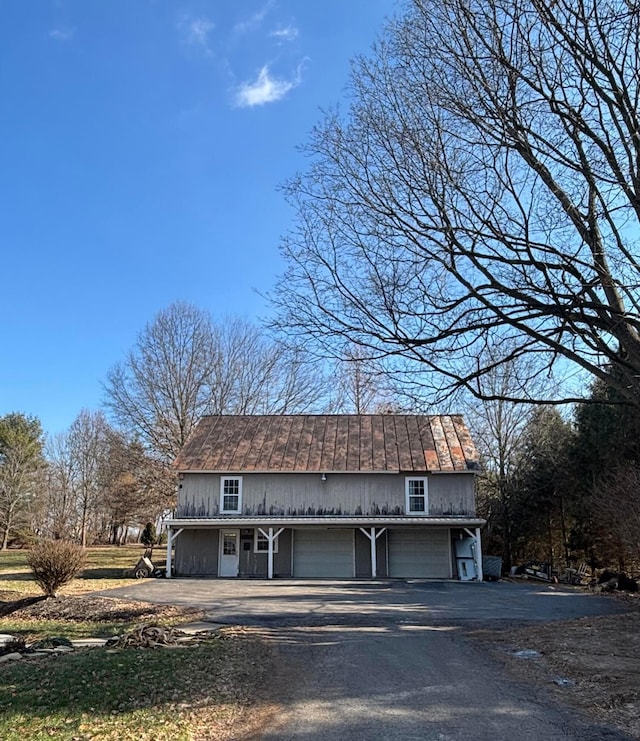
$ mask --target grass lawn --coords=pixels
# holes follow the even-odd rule
[[[156,649],[87,649],[57,657],[28,659],[0,667],[0,737],[5,741],[52,739],[74,741],[93,739],[135,739],[141,741],[249,738],[253,727],[272,713],[272,707],[251,702],[249,694],[263,678],[266,647],[260,641],[230,635],[190,647]],[[245,675],[250,666],[254,678],[247,684]]]
[[[249,739],[274,711],[274,707],[258,699],[273,658],[269,647],[250,632],[230,630],[199,644],[175,647],[110,649],[104,648],[79,649],[72,653],[43,657],[26,657],[19,661],[0,664],[0,738],[4,741],[51,739],[62,741],[115,740],[184,741],[212,739]],[[39,617],[21,609],[0,619],[0,632],[23,636],[28,643],[39,638],[62,636],[69,638],[120,635],[137,624],[161,623],[173,625],[200,617],[181,609],[123,602],[119,603],[94,595],[96,591],[132,583],[122,574],[133,567],[144,550],[139,546],[87,548],[87,566],[82,576],[61,590],[60,598],[36,603],[33,608],[44,608]],[[3,604],[42,594],[30,575],[26,550],[0,552],[0,600]],[[164,566],[164,551],[159,549],[153,562]],[[100,613],[104,601],[113,608]]]
[[[61,594],[79,594],[126,585],[132,580],[123,576],[127,570],[131,570],[145,550],[138,545],[121,547],[109,546],[87,548],[87,564],[82,576],[61,590]],[[41,594],[41,590],[32,578],[27,564],[28,550],[24,549],[0,551],[0,596],[6,600]],[[156,566],[164,566],[165,554],[163,548],[158,548],[154,553]],[[16,596],[11,597],[9,592],[14,592]]]

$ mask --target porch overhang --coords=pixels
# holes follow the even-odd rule
[[[303,527],[307,526],[318,527],[423,527],[430,526],[456,528],[478,528],[486,525],[486,519],[463,516],[437,517],[425,516],[295,516],[291,517],[255,515],[257,516],[231,516],[208,518],[197,517],[191,518],[178,518],[165,520],[164,526],[172,530],[183,529],[273,527]]]
[[[480,528],[487,523],[485,519],[462,516],[437,517],[423,516],[376,516],[372,517],[358,516],[250,516],[244,515],[207,518],[176,518],[163,522],[168,531],[167,550],[167,577],[172,578],[172,558],[171,551],[173,543],[184,530],[199,530],[232,528],[236,529],[257,528],[268,541],[268,578],[273,579],[274,544],[285,528],[352,528],[360,530],[370,541],[372,578],[377,578],[376,540],[389,528],[401,528],[406,529],[419,527],[448,528],[456,528],[470,533],[471,528],[475,529],[476,554],[480,554]],[[480,559],[475,556],[476,572],[482,580],[482,569]]]

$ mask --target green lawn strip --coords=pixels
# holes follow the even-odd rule
[[[9,616],[0,620],[0,633],[23,637],[27,643],[45,638],[56,637],[64,637],[68,639],[88,638],[92,637],[101,638],[108,638],[131,630],[136,622],[111,621],[79,621],[32,619],[20,619]]]
[[[0,575],[6,572],[21,571],[28,572],[29,566],[28,568],[27,559],[29,551],[22,549],[17,550],[10,550],[0,551]]]
[[[0,670],[0,737],[5,741],[55,738],[64,741],[79,739],[191,739],[193,728],[217,723],[226,724],[240,713],[251,695],[249,678],[256,663],[256,676],[261,675],[264,662],[264,648],[258,641],[235,638],[218,638],[193,646],[173,648],[141,649],[89,649],[54,657],[23,659],[20,663],[5,665]]]
[[[136,626],[142,624],[152,623],[156,625],[172,626],[179,629],[181,624],[191,622],[202,618],[204,614],[195,612],[187,615],[157,616],[147,616],[142,620],[138,619],[126,620],[121,619],[85,620],[75,620],[32,618],[20,618],[10,615],[0,620],[0,633],[23,637],[27,643],[45,638],[56,637],[63,637],[70,639],[95,637],[99,638],[107,638],[128,632]]]

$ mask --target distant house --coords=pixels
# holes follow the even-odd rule
[[[479,469],[478,455],[462,417],[455,415],[432,416],[382,414],[356,415],[207,416],[202,419],[174,463],[179,480],[176,517],[168,522],[168,576],[336,578],[396,577],[481,579],[480,529],[484,522],[475,515],[475,475]]]

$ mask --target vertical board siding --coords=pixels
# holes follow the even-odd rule
[[[232,471],[225,475],[242,477],[242,514],[248,516],[264,515],[269,516],[377,516],[405,514],[405,474],[327,474],[327,480],[322,482],[320,474],[240,474]],[[429,516],[475,515],[475,482],[473,474],[459,474],[428,475]],[[185,474],[178,495],[177,517],[219,517],[220,489],[220,474]]]
[[[219,545],[218,530],[205,529],[199,530],[192,530],[186,529],[176,538],[175,547],[174,572],[176,576],[217,576],[218,570],[218,553]]]

